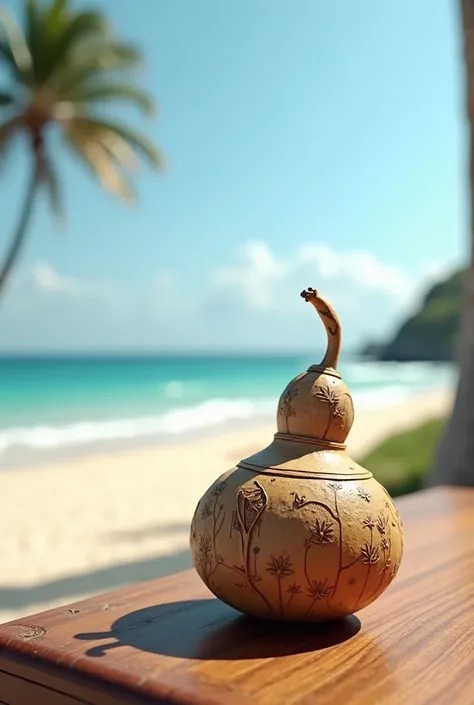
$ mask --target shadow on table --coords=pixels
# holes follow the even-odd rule
[[[216,599],[201,599],[163,604],[141,609],[125,615],[114,622],[110,631],[78,634],[74,638],[81,640],[105,642],[91,647],[85,654],[90,657],[102,657],[108,650],[128,645],[142,651],[181,658],[205,660],[223,660],[265,658],[316,651],[340,644],[356,635],[360,629],[360,620],[353,615],[329,623],[306,625],[269,622],[246,617]],[[283,633],[285,638],[279,638]]]
[[[163,577],[190,568],[192,564],[190,550],[186,549],[172,554],[100,568],[89,572],[48,581],[31,587],[22,585],[0,586],[0,609],[26,609],[30,605],[52,602],[60,599],[75,598],[79,596],[107,591],[138,582]]]

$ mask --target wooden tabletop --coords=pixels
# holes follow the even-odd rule
[[[120,703],[167,703],[225,705],[309,704],[332,705],[340,699],[347,705],[468,705],[474,702],[474,490],[438,488],[408,496],[397,502],[405,527],[405,554],[398,576],[388,590],[372,605],[346,620],[323,626],[292,626],[267,623],[245,618],[213,597],[193,571],[124,589],[0,626],[0,701],[12,705],[55,705],[85,703],[116,705]]]

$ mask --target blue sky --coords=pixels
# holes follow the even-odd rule
[[[307,348],[319,335],[298,294],[308,284],[321,289],[339,309],[348,346],[370,337],[387,335],[435,277],[462,263],[468,254],[463,70],[456,4],[450,0],[400,0],[396,3],[342,0],[200,0],[103,0],[95,3],[110,17],[119,34],[138,43],[146,56],[146,66],[136,78],[159,102],[159,117],[150,123],[119,105],[116,116],[140,126],[162,147],[169,166],[160,176],[143,168],[138,180],[140,206],[129,210],[102,192],[83,170],[57,149],[67,208],[67,229],[58,233],[43,201],[38,204],[26,252],[0,307],[0,350],[191,350]],[[20,147],[0,174],[0,255],[4,251],[18,214],[30,164]],[[8,0],[6,6],[18,12],[20,2]]]

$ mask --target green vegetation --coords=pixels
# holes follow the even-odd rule
[[[419,311],[403,323],[391,341],[385,344],[377,345],[370,343],[363,349],[363,354],[382,360],[391,361],[453,361],[456,356],[457,333],[459,327],[464,270],[456,272],[444,281],[433,286],[426,295]]]
[[[437,445],[440,440],[445,421],[445,419],[438,419],[426,422],[416,428],[394,435],[383,442],[365,457],[358,462],[372,472],[377,480],[381,482],[393,497],[416,491],[423,487],[425,476],[429,470],[434,457]]]

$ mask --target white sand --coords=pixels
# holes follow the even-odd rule
[[[78,458],[47,467],[17,469],[0,473],[0,623],[134,582],[164,575],[191,566],[188,548],[189,523],[197,501],[215,478],[242,458],[271,441],[275,428],[269,425],[176,445],[141,448],[120,453]],[[392,408],[358,411],[349,440],[349,451],[357,458],[390,434],[449,411],[453,393],[449,390],[441,390]]]

